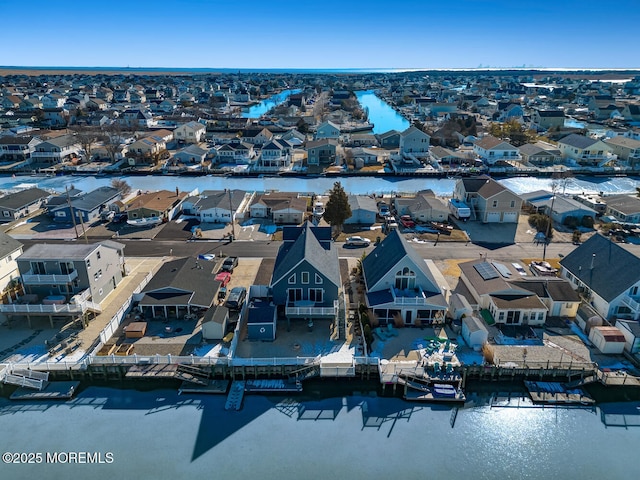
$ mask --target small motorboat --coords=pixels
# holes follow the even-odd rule
[[[141,227],[145,227],[154,226],[158,225],[162,223],[162,218],[158,217],[147,217],[145,218],[135,219],[131,219],[127,220],[127,224],[132,226]]]
[[[313,209],[313,215],[319,217],[321,217],[325,212],[324,206],[322,202],[315,202]]]

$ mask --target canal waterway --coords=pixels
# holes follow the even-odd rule
[[[278,176],[249,177],[205,176],[125,176],[119,176],[135,189],[145,190],[174,190],[177,186],[181,191],[204,190],[223,190],[227,188],[251,191],[270,191],[326,193],[332,188],[334,182],[339,181],[349,194],[387,194],[413,192],[429,189],[442,196],[452,195],[456,179],[441,178],[373,177],[352,176],[336,177],[300,177]],[[0,190],[9,190],[26,184],[63,192],[66,187],[74,186],[84,191],[88,191],[111,183],[112,177],[106,176],[60,176],[56,177],[38,176],[6,176],[0,176]],[[601,192],[605,194],[634,193],[640,182],[636,177],[577,177],[567,179],[561,186],[563,192],[568,194]],[[553,180],[548,178],[528,177],[514,177],[498,181],[518,194],[544,189],[550,190]]]
[[[386,132],[393,129],[400,131],[407,129],[410,125],[409,121],[402,116],[387,103],[381,99],[371,90],[365,91],[355,91],[357,99],[363,108],[368,110],[368,121],[374,124],[373,133],[378,134]]]
[[[63,462],[34,464],[2,464],[2,478],[21,479],[44,478],[85,478],[98,479],[130,478],[175,479],[179,478],[276,479],[380,479],[384,478],[429,479],[593,479],[619,480],[634,478],[633,458],[640,442],[639,411],[636,403],[603,405],[602,409],[515,407],[519,402],[512,399],[509,407],[489,405],[460,409],[452,425],[452,409],[444,406],[410,403],[394,398],[380,398],[371,393],[315,399],[310,397],[245,396],[242,411],[224,411],[225,396],[178,394],[171,390],[139,391],[89,387],[69,402],[13,402],[0,398],[0,411],[4,433],[0,439],[1,452],[31,453],[68,452],[100,453],[102,459],[112,458],[112,462],[92,465]]]
[[[291,90],[285,90],[262,101],[257,104],[252,106],[247,110],[242,112],[242,118],[259,118],[273,108],[284,102],[290,95],[298,93],[302,90],[299,89],[295,89]]]

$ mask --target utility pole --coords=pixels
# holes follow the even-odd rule
[[[234,215],[231,196],[231,189],[227,189],[229,204],[231,219],[232,234],[231,241],[235,241],[235,230],[234,219]]]
[[[70,199],[68,188],[68,186],[65,186],[65,189],[67,200],[68,205],[70,210],[70,214],[74,228],[74,230],[76,241],[79,237],[77,230],[77,225],[75,217],[74,212]]]

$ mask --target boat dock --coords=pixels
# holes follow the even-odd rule
[[[10,400],[20,400],[24,401],[39,400],[67,400],[71,399],[77,390],[80,383],[79,381],[59,381],[57,382],[49,382],[45,384],[41,390],[36,390],[26,387],[20,387],[10,396]]]
[[[225,394],[227,391],[231,382],[228,380],[213,380],[207,385],[201,385],[186,381],[183,382],[178,391],[179,394],[187,393],[206,394]]]
[[[588,395],[580,388],[567,388],[564,384],[556,382],[542,382],[524,381],[525,385],[533,402],[537,404],[572,405],[572,404],[587,405],[591,405],[595,404],[595,400]]]
[[[258,393],[281,392],[302,392],[302,383],[299,381],[293,381],[282,379],[271,379],[261,380],[247,380],[245,384],[245,393]]]
[[[235,410],[237,411],[241,409],[243,399],[245,391],[245,381],[233,381],[230,389],[228,394],[225,406],[225,410]]]

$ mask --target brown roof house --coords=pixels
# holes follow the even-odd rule
[[[155,192],[139,194],[133,201],[128,204],[128,215],[129,219],[137,219],[151,217],[159,217],[167,220],[171,220],[180,211],[182,203],[187,196],[187,192],[180,192],[176,187],[175,191],[162,190]]]

